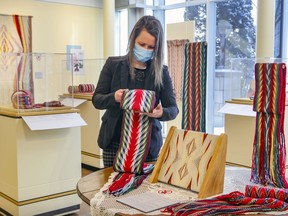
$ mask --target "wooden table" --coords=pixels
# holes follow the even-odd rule
[[[89,205],[90,205],[90,201],[95,195],[104,185],[107,182],[110,175],[113,171],[113,167],[109,168],[102,169],[87,175],[80,179],[77,184],[76,188],[78,196],[86,203]]]
[[[110,175],[113,171],[113,167],[108,167],[110,168],[105,168],[92,173],[85,176],[78,181],[76,188],[78,196],[86,203],[90,206],[90,201],[95,195],[104,185],[107,182]],[[131,214],[126,214],[118,213],[114,216],[128,216]],[[142,216],[145,214],[135,214],[132,216]],[[154,215],[157,216],[162,216],[160,215]]]
[[[110,175],[113,171],[113,167],[108,167],[110,168],[105,168],[92,173],[85,176],[78,181],[76,188],[79,197],[86,203],[90,206],[90,201],[95,195],[104,185],[107,182]],[[272,216],[272,214],[244,214],[242,215],[259,216]],[[132,216],[131,214],[124,214],[119,212],[114,216]],[[133,214],[133,216],[141,216],[145,216],[145,214]],[[158,215],[153,215],[156,216],[167,216],[167,214],[156,214]]]

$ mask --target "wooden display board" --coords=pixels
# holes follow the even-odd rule
[[[197,192],[199,198],[206,198],[223,192],[226,157],[227,141],[227,134],[215,135],[194,131],[177,129],[174,125],[170,129],[158,159],[149,180],[152,183],[159,181]]]

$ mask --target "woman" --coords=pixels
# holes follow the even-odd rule
[[[113,161],[119,146],[122,122],[122,115],[123,111],[120,107],[120,102],[123,92],[127,89],[142,89],[156,91],[156,104],[152,113],[142,113],[152,118],[152,127],[150,147],[146,162],[151,162],[156,161],[163,142],[161,129],[163,129],[159,121],[167,121],[176,118],[179,111],[176,102],[174,92],[173,92],[171,79],[169,75],[167,66],[163,66],[164,51],[164,39],[163,30],[160,22],[153,16],[142,16],[135,25],[129,37],[128,50],[128,55],[117,57],[109,57],[106,62],[101,72],[96,89],[92,98],[92,102],[96,109],[107,109],[102,118],[102,123],[99,134],[98,141],[99,147],[103,149],[103,155],[104,167],[108,167],[113,165]]]

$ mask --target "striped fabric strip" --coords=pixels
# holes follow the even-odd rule
[[[26,90],[33,93],[34,89],[32,67],[32,60],[27,53],[32,53],[32,24],[30,16],[6,15],[0,15],[0,58],[1,71],[0,74],[0,81],[4,81],[9,80],[14,82],[12,83],[8,82],[1,86],[1,89],[5,89],[6,94],[4,95],[0,95],[0,100],[8,104],[9,102],[9,96],[6,95],[10,95],[14,92],[20,90]]]
[[[19,90],[19,91],[13,93],[11,97],[11,101],[14,108],[17,109],[29,109],[33,108],[33,101],[34,101],[32,93],[28,91],[23,90]]]
[[[95,88],[94,84],[79,84],[79,91],[82,93],[89,93],[94,92]]]
[[[77,86],[68,86],[68,91],[70,94],[73,93],[93,93],[95,90],[95,85],[93,84],[80,84]]]
[[[14,91],[21,90],[25,90],[29,91],[33,94],[34,90],[32,64],[32,54],[28,54],[32,52],[32,23],[31,16],[22,16],[14,15],[12,16],[18,35],[19,39],[20,39],[24,55],[21,55],[21,59],[19,61],[18,72],[15,78],[15,82]]]
[[[151,130],[152,125],[151,122],[151,118],[145,115],[141,115],[140,112],[152,112],[155,104],[155,92],[146,90],[134,89],[136,90],[128,90],[123,93],[123,95],[120,106],[123,110],[122,134],[121,136],[119,148],[115,157],[113,166],[114,170],[119,173],[108,189],[108,192],[118,196],[128,192],[139,185],[153,169],[154,165],[144,163],[147,156],[150,144]]]
[[[240,214],[256,212],[260,212],[281,211],[288,210],[288,205],[286,202],[273,198],[255,198],[246,196],[242,193],[238,191],[235,191],[228,194],[221,195],[208,199],[203,199],[176,205],[166,208],[162,211],[169,213],[174,216],[185,216],[220,215]]]
[[[180,40],[176,39],[177,40],[167,40],[168,63],[169,72],[171,77],[173,87],[176,99],[177,102],[181,101],[182,97],[183,90],[183,75],[185,59],[184,54],[185,44],[190,41],[188,39],[184,39]]]
[[[287,188],[288,186],[285,175],[286,149],[284,131],[284,115],[285,107],[286,85],[286,65],[283,63],[255,63],[255,94],[253,104],[253,110],[256,111],[256,123],[253,147],[251,178],[250,180],[255,183],[259,183],[263,185],[271,185],[273,186]]]
[[[206,131],[206,88],[207,66],[207,42],[195,42],[191,43],[186,43],[185,48],[185,63],[184,70],[182,102],[183,106],[182,111],[182,129],[204,132]]]
[[[80,93],[80,91],[79,86],[68,86],[68,91],[70,94],[75,93]]]
[[[274,198],[285,202],[288,203],[288,190],[284,188],[275,188],[259,186],[246,185],[245,190],[245,196],[246,196],[254,198]]]

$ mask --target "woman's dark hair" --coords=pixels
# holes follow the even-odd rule
[[[141,32],[141,31],[145,29],[148,33],[155,37],[155,42],[154,55],[152,61],[152,69],[155,76],[155,85],[159,87],[162,85],[162,73],[164,57],[164,35],[162,26],[159,20],[157,19],[153,16],[148,15],[140,18],[135,25],[132,31],[131,32],[128,43],[128,53],[130,64],[131,66],[133,55],[133,50],[135,45],[135,41],[138,36]],[[130,73],[133,78],[134,76],[134,68],[130,67]]]

